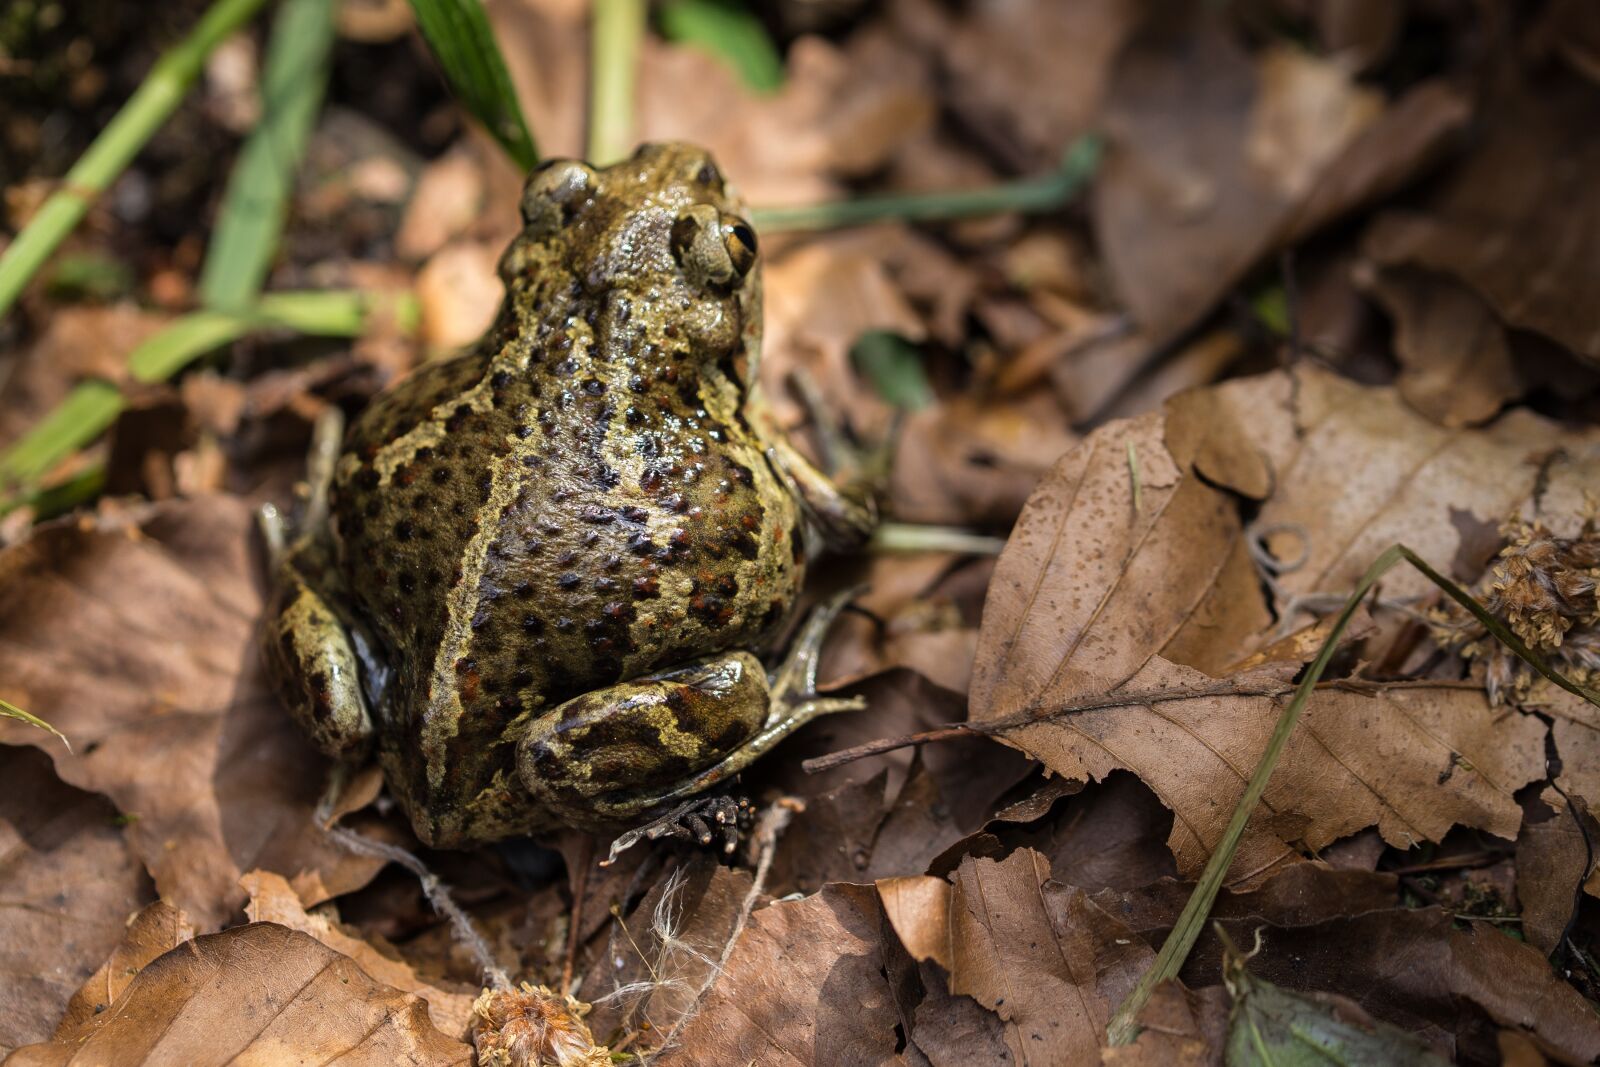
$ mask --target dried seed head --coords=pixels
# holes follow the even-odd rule
[[[590,1006],[568,996],[559,995],[544,987],[524,983],[519,990],[483,990],[474,1005],[473,1040],[481,1067],[610,1067],[610,1050],[596,1044],[583,1018]]]
[[[1574,538],[1559,538],[1540,523],[1513,523],[1504,530],[1508,540],[1490,571],[1473,590],[1490,613],[1500,619],[1532,650],[1543,655],[1559,670],[1582,685],[1600,677],[1600,534],[1591,518]],[[1491,703],[1520,702],[1527,698],[1538,675],[1530,667],[1491,636],[1476,620],[1454,605],[1433,615],[1435,640],[1467,658],[1481,660]]]

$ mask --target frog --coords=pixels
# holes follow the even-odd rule
[[[293,528],[276,512],[263,516],[272,558],[272,594],[262,633],[268,673],[293,718],[318,750],[346,765],[375,760],[422,844],[459,849],[562,829],[709,836],[709,821],[730,821],[728,799],[705,796],[815,717],[862,708],[862,699],[817,693],[818,648],[847,594],[798,612],[808,561],[824,551],[860,546],[878,520],[871,480],[814,464],[785,434],[759,392],[762,281],[755,228],[709,152],[687,143],[653,143],[604,168],[571,158],[547,161],[528,175],[520,201],[522,225],[498,263],[505,298],[483,338],[455,356],[427,362],[377,396],[344,430],[335,414],[317,427],[302,517]],[[795,636],[771,672],[762,661],[785,632]]]

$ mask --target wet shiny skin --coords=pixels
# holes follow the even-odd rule
[[[388,780],[424,842],[453,847],[564,825],[595,827],[638,821],[718,768],[729,775],[760,753],[749,740],[773,729],[774,702],[755,650],[791,615],[804,570],[799,490],[825,483],[813,469],[797,475],[752,425],[745,410],[760,341],[760,286],[753,235],[707,154],[687,145],[656,145],[606,170],[559,160],[532,175],[522,201],[526,226],[501,260],[507,296],[493,329],[465,355],[427,365],[378,398],[351,427],[334,469],[328,525],[307,530],[277,570],[277,602],[267,628],[268,657],[289,706],[324,751],[356,759],[374,744]]]

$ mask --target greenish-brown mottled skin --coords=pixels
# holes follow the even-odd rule
[[[814,470],[793,470],[793,449],[769,447],[744,412],[760,340],[760,289],[753,236],[708,155],[688,145],[646,145],[631,159],[603,170],[559,160],[532,175],[522,201],[526,226],[501,259],[507,299],[487,336],[464,355],[424,367],[378,398],[351,427],[334,469],[328,530],[311,530],[279,569],[279,603],[268,627],[268,654],[291,707],[323,750],[350,758],[374,741],[388,781],[425,843],[453,847],[566,825],[596,827],[634,820],[741,767],[771,743],[774,726],[766,676],[752,653],[790,616],[804,571],[801,493],[823,482]]]

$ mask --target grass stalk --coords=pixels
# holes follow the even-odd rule
[[[761,232],[810,231],[870,224],[889,220],[916,221],[946,220],[1008,212],[1037,213],[1057,210],[1076,197],[1098,168],[1101,146],[1097,137],[1083,136],[1072,145],[1058,170],[1042,177],[995,184],[984,188],[933,193],[876,195],[806,206],[753,209],[750,219]]]
[[[199,301],[208,308],[239,309],[252,303],[263,287],[279,245],[296,176],[328,83],[335,25],[332,0],[283,0],[274,22],[261,79],[262,115],[235,162],[205,257],[198,288]]]
[[[1248,823],[1317,683],[1321,678],[1359,604],[1385,572],[1404,560],[1412,565],[1471,614],[1502,643],[1552,683],[1600,707],[1600,692],[1574,683],[1560,674],[1460,586],[1441,575],[1410,549],[1398,543],[1382,553],[1357,583],[1318,653],[1278,719],[1269,740],[1221,838],[1208,861],[1184,909],[1157,955],[1156,961],[1116,1011],[1106,1028],[1110,1045],[1130,1044],[1138,1034],[1137,1017],[1158,983],[1176,976],[1201,932]]]
[[[420,31],[439,64],[454,95],[497,141],[523,171],[531,170],[539,161],[538,147],[522,113],[503,58],[480,0],[409,0]]]
[[[419,314],[414,296],[381,296],[359,291],[310,291],[268,293],[248,309],[239,311],[203,310],[181,317],[139,345],[129,356],[128,365],[132,380],[145,384],[163,381],[199,357],[252,332],[275,329],[313,336],[354,337],[362,335],[387,315],[395,315],[402,330],[413,331]],[[0,454],[0,489],[33,484],[66,456],[92,442],[114,422],[126,403],[116,383],[93,379],[79,384],[58,407],[13,446]],[[0,504],[0,514],[17,502],[10,499]]]
[[[587,157],[595,166],[605,166],[627,156],[631,150],[634,136],[634,103],[639,54],[644,35],[647,14],[645,0],[594,0],[591,30],[591,94]]]
[[[0,716],[15,719],[53,734],[63,742],[71,752],[71,745],[66,736],[47,722],[0,698]]]
[[[64,177],[58,190],[51,195],[0,258],[0,315],[4,315],[61,241],[77,226],[91,205],[120,174],[176,108],[200,72],[207,56],[220,42],[250,19],[266,0],[216,0],[186,38],[162,55],[133,95]]]

